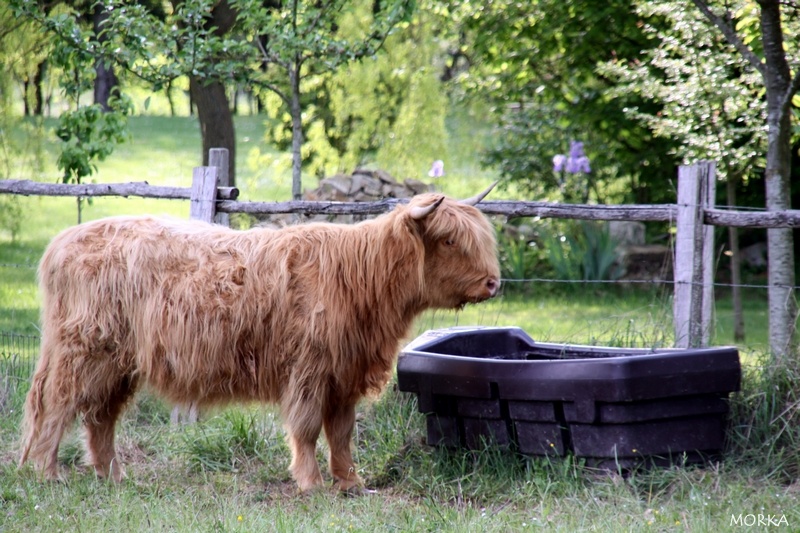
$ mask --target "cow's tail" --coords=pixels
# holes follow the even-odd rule
[[[21,451],[19,465],[22,466],[28,459],[31,449],[37,441],[41,432],[45,409],[43,398],[50,368],[50,359],[49,350],[43,349],[26,399],[22,424]]]

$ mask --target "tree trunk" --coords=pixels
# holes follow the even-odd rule
[[[108,103],[109,99],[113,92],[119,86],[119,81],[110,64],[97,60],[95,63],[96,76],[94,84],[94,103],[102,106],[105,111],[110,111]],[[105,42],[109,39],[102,31],[102,27],[108,17],[105,7],[102,3],[98,3],[94,7],[92,14],[92,20],[94,33],[101,44]]]
[[[768,117],[768,146],[765,171],[766,205],[768,211],[781,211],[790,209],[791,123],[790,109],[783,106],[784,98],[791,84],[791,75],[784,48],[779,0],[759,1],[761,8],[761,29],[765,60],[764,79],[766,85]],[[769,285],[768,294],[770,347],[773,359],[783,361],[792,356],[793,352],[797,313],[797,307],[794,294],[795,276],[793,234],[791,229],[769,229],[767,233],[768,239],[768,267]]]
[[[204,166],[208,165],[209,149],[214,148],[226,148],[229,152],[229,168],[230,186],[235,186],[235,134],[233,120],[229,106],[224,85],[216,81],[204,84],[192,76],[190,80],[190,92],[192,99],[196,106],[202,137],[202,160]]]
[[[44,99],[42,86],[46,69],[46,59],[37,65],[36,70],[32,76],[24,80],[24,97],[23,99],[25,116],[42,116],[44,109]]]
[[[300,200],[302,196],[302,185],[301,181],[302,161],[303,130],[302,127],[302,110],[300,102],[300,86],[299,82],[300,72],[300,66],[295,63],[290,69],[291,98],[290,111],[292,122],[292,196],[294,200]]]
[[[729,244],[731,253],[730,260],[733,311],[734,333],[734,340],[740,342],[745,340],[745,328],[742,304],[741,271],[741,259],[739,245],[739,237],[738,228],[729,226],[728,230]],[[727,205],[733,209],[736,205],[736,188],[739,182],[739,177],[729,173],[727,181]]]
[[[172,80],[167,82],[165,89],[165,93],[167,97],[170,110],[170,117],[176,117],[176,111],[174,99],[172,92],[173,91],[172,84]]]
[[[723,17],[716,15],[704,0],[693,0],[695,4],[711,22],[717,26],[731,45],[735,47],[762,76],[766,90],[768,138],[765,177],[767,210],[776,212],[790,209],[791,129],[791,99],[800,84],[800,77],[792,81],[790,69],[786,54],[781,18],[781,0],[756,0],[760,7],[760,23],[763,60],[737,36],[730,11]],[[794,293],[795,274],[794,265],[793,235],[791,229],[769,229],[767,233],[769,286],[768,293],[770,349],[773,359],[781,363],[794,355],[797,308]]]
[[[34,100],[33,111],[36,116],[44,116],[44,108],[45,102],[43,88],[47,67],[47,61],[43,60],[37,67],[37,70],[34,79]]]
[[[767,230],[769,288],[768,293],[770,346],[773,358],[783,360],[791,356],[793,350],[797,311],[794,293],[795,277],[793,235],[792,229],[781,228]],[[766,202],[768,211],[783,211],[791,208],[789,178],[790,145],[789,141],[790,125],[789,116],[777,117],[774,111],[770,110],[768,120],[769,124],[766,178]]]
[[[189,99],[189,114],[192,115],[192,108],[196,109],[201,129],[202,143],[202,160],[204,166],[208,164],[210,148],[226,148],[229,152],[229,172],[230,186],[235,186],[236,181],[235,166],[235,136],[233,120],[224,85],[218,81],[211,81],[207,83],[203,80],[190,76]],[[226,0],[219,0],[214,2],[210,20],[206,24],[206,28],[213,31],[215,35],[222,36],[231,30],[236,20],[236,12]],[[181,4],[183,0],[170,0],[176,10]]]

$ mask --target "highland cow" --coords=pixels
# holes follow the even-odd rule
[[[323,430],[329,446],[329,469],[337,489],[359,491],[363,485],[352,459],[351,446],[356,404],[364,397],[377,395],[391,377],[400,341],[407,337],[414,318],[428,308],[456,308],[493,297],[499,290],[499,271],[493,226],[474,206],[488,191],[462,203],[435,193],[421,195],[378,218],[351,225],[316,223],[281,228],[238,231],[195,221],[166,220],[147,216],[115,217],[82,224],[60,233],[46,249],[39,268],[43,333],[41,353],[26,402],[20,465],[30,460],[50,479],[58,477],[57,454],[63,434],[80,414],[86,433],[87,460],[99,476],[119,481],[125,475],[115,453],[115,424],[127,403],[143,383],[171,402],[203,406],[252,401],[278,403],[292,456],[290,471],[302,491],[324,484],[315,455],[318,436]]]

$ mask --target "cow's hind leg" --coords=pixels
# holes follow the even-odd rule
[[[284,424],[288,434],[288,441],[292,455],[290,470],[301,491],[306,491],[321,486],[323,482],[320,470],[316,458],[316,445],[322,426],[322,420],[321,409],[317,402],[297,397],[290,399],[286,399],[282,402]]]
[[[120,415],[136,389],[136,380],[130,376],[126,376],[111,383],[102,392],[94,395],[84,409],[84,423],[86,431],[87,462],[92,466],[99,477],[111,479],[116,482],[120,482],[124,477],[124,470],[116,456],[115,443],[115,427]]]
[[[329,467],[337,488],[343,491],[350,492],[359,490],[364,484],[357,472],[352,456],[352,436],[355,423],[355,405],[349,404],[330,402],[326,410],[324,420],[324,429],[329,448]]]

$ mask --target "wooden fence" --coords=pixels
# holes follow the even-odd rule
[[[676,224],[674,272],[674,315],[675,341],[677,347],[704,346],[708,344],[712,323],[714,226],[769,228],[800,228],[800,211],[792,210],[777,212],[747,212],[714,208],[715,175],[713,162],[702,162],[695,165],[680,167],[678,177],[678,202],[674,204],[648,205],[580,205],[543,202],[509,201],[483,201],[478,206],[485,214],[503,216],[509,218],[530,217],[612,221],[646,221],[669,222]],[[0,180],[0,194],[92,197],[97,196],[132,196],[191,200],[190,214],[192,218],[226,224],[229,212],[267,215],[291,213],[337,215],[374,215],[388,211],[405,200],[395,199],[361,203],[318,201],[248,202],[238,200],[239,191],[228,184],[228,154],[226,149],[211,149],[208,167],[195,167],[192,188],[150,186],[146,183],[108,184],[47,184],[22,180]]]

